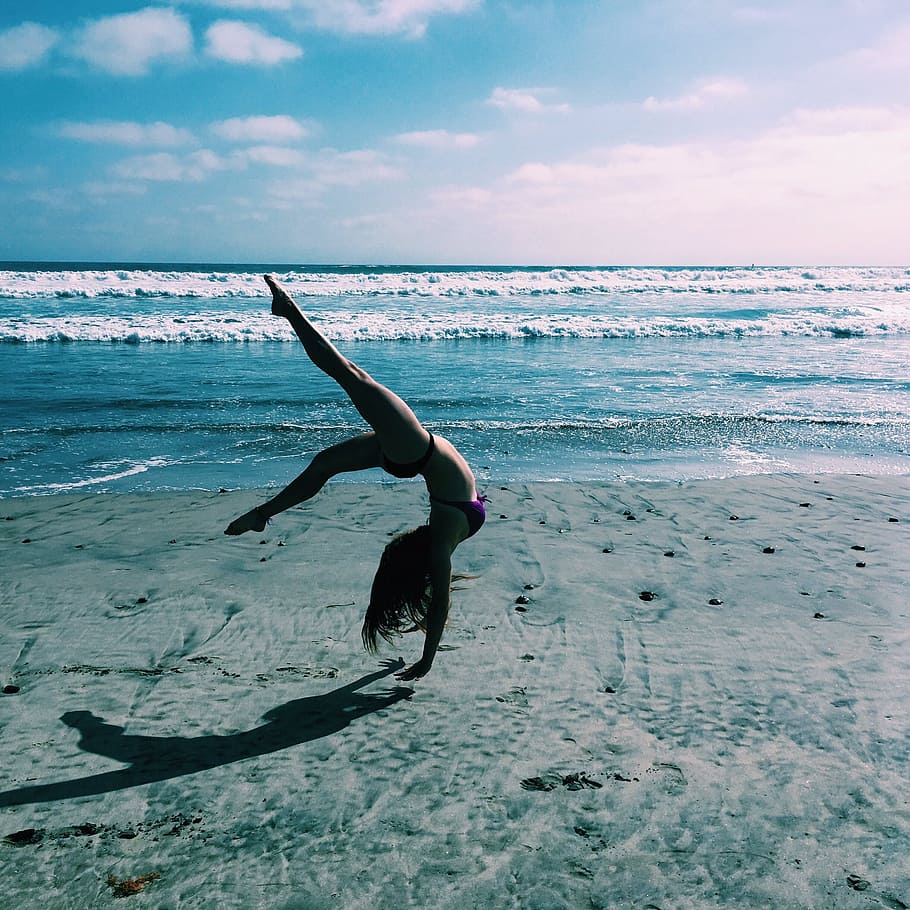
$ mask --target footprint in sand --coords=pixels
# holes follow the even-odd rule
[[[653,775],[660,775],[669,792],[674,793],[678,793],[685,789],[688,785],[687,779],[683,771],[678,765],[667,762],[655,762],[651,767],[647,769],[646,773]]]
[[[502,695],[496,696],[496,700],[501,703],[507,704],[517,708],[527,708],[529,703],[526,694],[525,688],[516,686],[510,689],[509,692]]]
[[[38,829],[28,828],[13,833],[4,837],[3,842],[8,845],[18,847],[34,845],[39,844],[44,838],[45,833],[43,829]]]
[[[582,772],[575,772],[564,776],[554,772],[548,772],[541,776],[524,779],[520,782],[521,787],[526,790],[532,791],[549,792],[561,786],[568,790],[575,791],[586,789],[601,789],[603,784],[589,778]]]
[[[529,778],[521,780],[520,785],[524,790],[547,792],[554,790],[561,782],[561,778],[557,775],[548,774],[543,776]]]
[[[286,673],[306,678],[327,679],[332,679],[336,678],[339,672],[337,668],[329,667],[317,667],[313,668],[307,667],[284,666],[276,668],[276,673]]]

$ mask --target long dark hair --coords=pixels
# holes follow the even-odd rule
[[[378,651],[380,637],[391,643],[393,636],[410,627],[425,629],[427,611],[432,595],[430,572],[430,529],[427,524],[397,535],[384,549],[372,586],[370,599],[362,630],[362,637],[365,648],[372,654]]]

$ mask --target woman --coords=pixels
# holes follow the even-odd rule
[[[430,497],[429,524],[397,535],[384,550],[373,584],[362,632],[365,648],[374,653],[380,636],[390,641],[393,634],[420,628],[427,634],[421,659],[396,677],[406,681],[424,676],[432,666],[450,608],[451,556],[457,545],[480,530],[485,518],[483,499],[477,495],[475,479],[465,459],[449,441],[426,431],[406,403],[337,351],[304,316],[298,306],[270,274],[264,277],[273,294],[271,313],[288,319],[312,362],[340,385],[372,430],[319,452],[307,468],[277,495],[234,520],[224,533],[235,536],[251,530],[261,532],[271,517],[314,496],[330,478],[340,473],[380,467],[397,478],[424,477]]]

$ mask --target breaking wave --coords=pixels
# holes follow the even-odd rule
[[[436,341],[465,339],[604,338],[732,338],[790,336],[846,338],[893,334],[910,334],[910,310],[885,313],[876,307],[853,308],[840,311],[820,312],[816,310],[760,313],[750,317],[595,314],[580,315],[540,312],[493,312],[473,311],[418,313],[403,310],[381,313],[335,312],[310,314],[324,335],[336,341]],[[203,312],[180,315],[176,313],[141,314],[131,317],[97,315],[0,317],[0,343],[68,343],[85,342],[131,344],[156,343],[221,343],[290,342],[295,338],[285,322],[261,313],[227,312]]]
[[[903,267],[824,267],[820,268],[766,267],[657,268],[653,267],[579,268],[477,268],[427,269],[384,267],[330,268],[320,269],[278,270],[277,275],[297,297],[359,297],[383,295],[408,297],[453,298],[559,295],[670,294],[833,294],[847,292],[890,294],[910,292],[910,269]],[[193,269],[146,268],[0,269],[0,298],[194,298],[213,299],[263,297],[268,295],[259,271],[251,268]]]

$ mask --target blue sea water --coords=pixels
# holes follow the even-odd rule
[[[679,480],[750,473],[805,472],[910,473],[910,268],[891,268],[557,268],[419,267],[0,263],[0,497],[75,492],[248,488],[284,483],[296,475],[315,452],[365,428],[343,393],[311,365],[284,321],[271,317],[262,271],[275,271],[313,320],[348,356],[405,398],[428,428],[453,440],[471,462],[482,487],[517,480]]]

